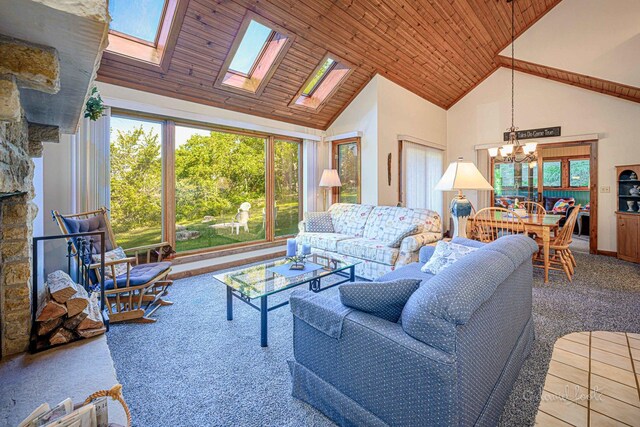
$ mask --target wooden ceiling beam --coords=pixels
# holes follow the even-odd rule
[[[515,59],[514,64],[514,70],[540,77],[608,95],[624,99],[630,101],[640,103],[640,88],[598,78],[551,67],[521,60]],[[501,67],[511,69],[511,58],[498,55],[497,60]]]

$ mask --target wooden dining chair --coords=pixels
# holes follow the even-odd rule
[[[504,208],[494,207],[488,207],[478,211],[473,218],[474,237],[481,242],[491,242],[505,235],[516,234],[523,234],[525,231],[525,225],[521,217],[517,214]]]
[[[549,248],[553,253],[549,258],[549,270],[563,271],[570,282],[577,266],[575,259],[569,248],[572,238],[573,231],[576,223],[580,208],[579,204],[571,213],[567,219],[564,226],[557,235],[550,243]],[[541,238],[535,238],[539,248],[538,254],[534,255],[534,267],[544,268],[544,258],[542,254],[543,243]]]
[[[547,212],[543,205],[537,202],[533,201],[524,201],[519,203],[526,210],[528,214],[546,214]]]

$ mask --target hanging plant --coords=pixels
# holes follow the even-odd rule
[[[92,121],[97,121],[103,114],[106,108],[102,99],[98,91],[97,87],[93,87],[91,91],[90,95],[86,103],[84,118],[88,118]]]

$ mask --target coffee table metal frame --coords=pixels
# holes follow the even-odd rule
[[[268,305],[268,296],[306,284],[309,284],[309,290],[317,293],[345,283],[355,281],[355,266],[358,264],[353,264],[349,266],[329,273],[322,276],[310,278],[280,289],[274,292],[251,298],[240,291],[226,284],[227,308],[227,321],[233,321],[233,299],[236,298],[251,307],[260,312],[261,338],[261,347],[268,347],[268,312],[290,304],[288,300],[270,307]],[[336,275],[346,278],[328,286],[322,287],[321,279],[330,277]],[[259,306],[251,301],[256,299],[260,299]]]

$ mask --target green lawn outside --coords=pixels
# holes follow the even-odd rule
[[[213,221],[203,223],[201,219],[186,221],[179,221],[178,224],[186,227],[186,230],[199,231],[200,237],[184,241],[177,241],[175,250],[179,252],[216,247],[219,246],[266,239],[262,215],[262,207],[258,206],[251,209],[248,225],[249,231],[247,232],[240,226],[240,234],[231,233],[231,227],[217,228],[210,228],[212,224],[230,223],[235,215],[235,211],[215,216]],[[161,242],[161,225],[126,230],[118,229],[115,225],[114,230],[118,245],[128,248]],[[278,211],[276,219],[275,237],[297,234],[298,220],[298,198],[287,203],[278,203]]]

